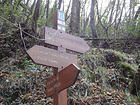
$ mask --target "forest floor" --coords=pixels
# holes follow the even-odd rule
[[[91,47],[91,50],[83,55],[79,55],[78,61],[80,69],[80,73],[78,78],[75,84],[68,89],[68,104],[71,105],[138,105],[140,102],[140,90],[136,89],[135,85],[140,87],[140,85],[134,83],[135,77],[138,71],[138,64],[140,63],[139,50],[137,56],[135,51],[130,52],[128,53],[123,53],[128,51],[124,48],[122,49],[126,51],[118,50],[120,48],[115,45],[117,49],[109,49],[97,48]],[[1,46],[0,53],[0,105],[52,105],[52,98],[46,98],[45,93],[46,95],[46,79],[52,76],[53,70],[44,66],[34,64],[30,58],[24,50],[20,41],[13,37],[7,37],[5,38],[1,38],[0,43],[0,48]]]

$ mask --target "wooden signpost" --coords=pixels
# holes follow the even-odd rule
[[[77,65],[77,56],[72,54],[66,53],[66,51],[67,49],[72,51],[80,53],[84,53],[90,49],[87,43],[82,39],[76,36],[65,33],[65,16],[63,11],[58,11],[55,17],[54,25],[55,29],[45,27],[45,43],[49,45],[53,45],[53,46],[57,47],[57,50],[52,49],[41,46],[36,45],[31,48],[27,51],[28,54],[32,59],[35,63],[45,65],[50,67],[54,67],[54,75],[47,80],[46,87],[46,96],[49,97],[53,96],[54,100],[53,103],[54,101],[53,105],[67,105],[67,88],[74,84],[77,78],[79,73],[79,68],[75,65]]]
[[[28,54],[32,59],[35,63],[44,65],[52,67],[60,68],[63,69],[63,68],[68,66],[72,63],[76,64],[77,66],[77,56],[75,55],[70,54],[66,53],[63,53],[56,50],[47,48],[42,46],[41,46],[36,45],[34,46],[27,51]]]
[[[53,76],[46,81],[48,81],[46,87],[47,87],[46,92],[47,97],[49,97],[67,88],[74,84],[77,79],[79,73],[79,69],[76,65],[72,64],[68,66],[59,72],[57,75]]]

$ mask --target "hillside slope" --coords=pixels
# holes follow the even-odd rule
[[[70,87],[68,90],[68,96],[69,94],[68,101],[69,105],[111,105],[133,105],[137,104],[140,99],[139,96],[138,89],[137,92],[133,84],[134,79],[137,72],[138,68],[137,58],[133,55],[128,54],[113,50],[109,49],[105,50],[106,49],[100,49],[92,48],[90,51],[83,55],[79,55],[79,66],[81,70],[80,74],[77,81],[75,85]],[[53,99],[49,98],[46,99],[45,95],[46,83],[46,79],[52,75],[53,71],[52,69],[39,65],[34,64],[29,57],[22,48],[20,44],[15,44],[18,46],[12,46],[12,44],[20,42],[17,40],[13,40],[10,44],[6,44],[12,39],[7,40],[1,40],[2,49],[0,51],[1,55],[0,64],[0,105],[17,105],[22,104],[27,105],[31,105],[35,104],[40,105],[45,105],[45,103],[51,103]]]

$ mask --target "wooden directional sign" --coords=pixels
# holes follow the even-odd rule
[[[79,72],[79,68],[77,67],[73,64],[72,64],[68,66],[61,71],[55,76],[53,76],[47,80],[47,84],[46,87],[47,85],[46,89],[46,93],[47,97],[49,97],[67,88],[73,85],[77,79]]]
[[[76,52],[83,53],[84,53],[89,50],[89,46],[88,45],[82,38],[68,34],[63,31],[56,30],[51,28],[45,27],[45,43],[57,46],[61,46],[65,48]]]
[[[59,51],[51,49],[41,46],[36,45],[34,46],[27,51],[28,54],[32,59],[35,63],[44,65],[54,67],[61,68],[62,66],[65,67],[73,63],[77,65],[77,56],[75,55],[69,54],[67,53],[63,53]]]

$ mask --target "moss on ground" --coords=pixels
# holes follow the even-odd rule
[[[124,77],[134,78],[135,74],[136,74],[136,70],[133,65],[130,64],[126,62],[118,62],[117,65],[118,69],[121,70],[122,75],[126,76]]]

